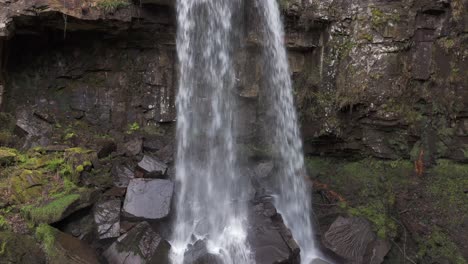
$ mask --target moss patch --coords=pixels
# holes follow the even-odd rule
[[[306,159],[307,167],[310,175],[317,180],[330,186],[330,189],[335,190],[344,195],[346,201],[342,207],[349,214],[366,218],[373,224],[374,230],[380,238],[391,238],[397,236],[397,224],[392,218],[396,197],[397,190],[404,188],[408,183],[413,173],[413,166],[411,162],[403,160],[391,161],[384,161],[372,159],[365,159],[360,161],[348,162],[340,160],[313,157]]]
[[[464,264],[468,263],[464,257],[461,254],[457,246],[452,242],[448,236],[439,229],[435,229],[430,235],[429,237],[421,240],[422,243],[418,252],[418,257],[422,259],[426,256],[430,256],[430,258],[436,260],[437,263],[447,263],[446,261],[450,261],[448,263],[459,264]]]
[[[119,9],[124,8],[130,5],[130,4],[128,1],[124,0],[101,0],[97,2],[97,4],[98,8],[105,11],[106,12],[111,13],[116,11]]]
[[[37,223],[42,222],[48,223],[52,223],[60,220],[67,210],[71,205],[79,200],[81,196],[78,194],[71,194],[56,199],[52,201],[47,203],[43,206],[38,206],[34,205],[23,207],[23,210],[31,220]]]
[[[15,161],[18,156],[18,152],[14,149],[2,147],[0,147],[0,165],[11,165]]]
[[[53,257],[57,255],[55,244],[56,234],[57,236],[57,231],[53,228],[50,226],[46,224],[40,224],[36,229],[35,234],[36,238],[41,242],[44,249],[46,253],[49,257]]]

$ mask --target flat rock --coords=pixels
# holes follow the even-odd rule
[[[153,157],[146,155],[145,155],[142,160],[138,163],[138,168],[144,172],[146,177],[152,177],[157,178],[161,177],[165,175],[168,167],[165,163]]]
[[[343,217],[338,217],[332,224],[324,236],[324,242],[325,246],[340,256],[353,263],[361,263],[378,264],[382,263],[385,256],[390,251],[390,246],[388,242],[378,239],[374,232],[373,233],[371,224],[365,219],[358,217],[345,218]]]
[[[94,208],[94,220],[96,224],[97,228],[98,236],[100,239],[111,238],[120,236],[120,215],[121,203],[120,199],[116,199],[97,203]]]
[[[174,188],[174,183],[168,180],[156,179],[145,179],[139,178],[137,179],[132,179],[127,188],[127,192],[123,208],[123,211],[126,216],[149,219],[161,219],[167,217],[170,211],[171,202]]]
[[[160,235],[155,232],[147,222],[143,222],[132,228],[128,233],[127,233],[118,238],[103,254],[103,255],[109,263],[124,264],[144,264],[148,263],[155,264],[164,264],[169,263],[169,258],[170,244],[166,241],[162,239]]]

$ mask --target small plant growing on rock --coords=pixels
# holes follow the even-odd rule
[[[126,133],[128,134],[132,134],[137,131],[140,130],[140,127],[138,123],[137,122],[133,122],[135,123],[129,124],[128,129]]]

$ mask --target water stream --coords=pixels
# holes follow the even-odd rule
[[[301,249],[301,257],[302,263],[308,263],[318,256],[315,247],[311,219],[312,212],[309,189],[305,179],[306,174],[305,169],[302,144],[293,97],[292,85],[287,54],[284,42],[285,36],[278,5],[277,0],[262,0],[257,2],[257,7],[262,17],[262,31],[264,35],[264,45],[263,50],[265,63],[266,87],[269,96],[268,103],[270,114],[274,119],[274,145],[278,150],[278,181],[279,193],[275,202],[277,208],[283,216],[286,224],[291,230]]]
[[[176,211],[176,224],[172,239],[173,251],[172,261],[176,264],[184,262],[184,253],[189,245],[199,239],[206,239],[209,251],[220,256],[225,264],[254,263],[247,241],[247,211],[245,198],[248,183],[239,173],[233,123],[235,110],[235,74],[233,58],[236,28],[241,26],[233,24],[235,11],[241,10],[241,0],[177,0],[177,20],[178,24],[177,47],[180,75],[177,102],[177,141],[176,178],[178,185]],[[301,247],[303,263],[309,263],[316,255],[310,218],[311,205],[305,181],[304,161],[300,136],[292,93],[292,87],[286,51],[284,44],[284,32],[276,0],[259,0],[256,5],[260,12],[264,37],[265,78],[269,96],[270,111],[274,117],[273,140],[278,149],[279,189],[275,204]]]
[[[236,150],[233,137],[233,113],[234,97],[232,91],[235,84],[235,76],[232,59],[234,31],[232,23],[233,13],[240,8],[240,1],[232,0],[178,0],[177,5],[177,20],[178,24],[177,49],[180,70],[179,89],[177,99],[177,139],[176,178],[181,187],[178,191],[176,225],[172,240],[174,252],[172,259],[173,263],[183,263],[183,256],[188,244],[192,243],[197,239],[206,239],[209,251],[218,254],[226,264],[250,263],[251,254],[246,241],[247,217],[245,203],[239,202],[244,185],[236,164]]]

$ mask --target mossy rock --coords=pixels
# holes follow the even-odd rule
[[[83,189],[78,192],[70,194],[65,194],[45,203],[35,204],[26,206],[22,208],[23,213],[32,221],[36,223],[54,223],[60,221],[74,212],[84,208],[90,206],[98,199],[98,191],[93,190]]]
[[[16,159],[18,155],[18,153],[15,149],[5,148],[0,148],[0,165],[9,165],[15,162]]]
[[[82,263],[90,264],[99,263],[94,251],[81,241],[46,224],[41,224],[36,229],[36,237],[41,243],[47,256],[47,263],[54,264],[61,264],[65,263],[72,264],[84,264]]]
[[[20,174],[15,176],[10,179],[11,188],[13,192],[13,196],[12,197],[15,202],[24,203],[35,200],[42,195],[44,185],[47,181],[46,177],[42,173],[38,171],[27,170],[23,170]]]
[[[4,232],[0,232],[0,264],[7,263],[26,264],[35,263],[39,264],[46,263],[46,259],[44,253],[36,242],[32,237],[11,232],[6,231]]]

